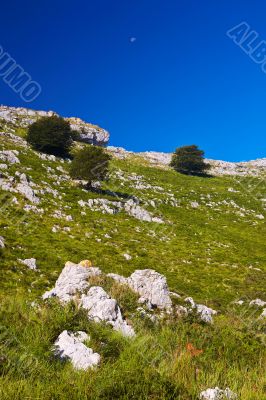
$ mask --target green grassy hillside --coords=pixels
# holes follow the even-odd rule
[[[3,179],[13,177],[19,183],[18,173],[25,173],[32,183],[40,204],[33,204],[20,194],[0,189],[1,199],[0,235],[5,239],[5,247],[0,249],[1,265],[1,316],[0,337],[1,399],[197,399],[201,390],[211,387],[230,387],[243,400],[266,400],[265,355],[265,321],[259,318],[262,310],[247,306],[250,300],[258,298],[266,301],[265,227],[263,201],[265,197],[265,185],[262,177],[253,178],[219,177],[204,178],[184,176],[172,171],[152,167],[137,157],[131,156],[124,160],[112,159],[110,180],[103,184],[104,193],[90,193],[68,178],[69,163],[59,159],[53,161],[43,159],[19,140],[2,135],[0,139],[0,150],[18,150],[20,163],[10,164],[1,174]],[[151,268],[166,276],[169,288],[182,296],[176,301],[181,304],[187,296],[218,311],[213,325],[204,324],[193,315],[182,319],[172,316],[156,324],[136,314],[137,301],[135,294],[106,278],[100,282],[118,301],[125,315],[131,320],[137,335],[135,339],[125,339],[106,326],[89,322],[84,314],[73,304],[63,308],[55,299],[44,303],[40,296],[53,286],[67,260],[78,262],[88,258],[105,273],[112,272],[127,276],[137,269]],[[75,372],[69,362],[63,363],[54,358],[51,349],[56,338],[65,329],[71,330],[82,329],[91,335],[94,347],[102,356],[101,365],[95,371]],[[101,213],[79,205],[78,200],[99,199],[122,202],[134,194],[140,201],[140,205],[156,217],[163,219],[164,223],[144,222],[130,216],[123,211],[114,215]],[[37,261],[38,271],[30,270],[18,260],[34,257]],[[191,354],[186,347],[188,343],[203,351],[196,355]],[[36,209],[25,211],[25,205],[34,205]],[[245,300],[242,306],[233,303],[239,300]],[[123,254],[129,254],[132,258],[128,261]]]

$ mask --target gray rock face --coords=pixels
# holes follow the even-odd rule
[[[125,336],[131,337],[135,335],[133,328],[127,324],[125,320],[123,320],[122,316],[121,311],[115,299],[113,299],[105,292],[103,288],[95,286],[91,287],[87,293],[82,295],[81,300],[80,306],[88,311],[88,317],[92,319],[97,322],[103,321],[108,323],[113,326],[114,329],[121,332]]]
[[[89,336],[85,332],[79,331],[75,333],[72,333],[65,330],[59,336],[56,341],[54,345],[54,351],[55,355],[62,359],[69,359],[75,369],[80,370],[86,370],[89,368],[93,368],[99,364],[101,358],[98,353],[94,353],[92,349],[87,347],[83,343],[84,341],[89,340]]]
[[[0,120],[4,121],[7,125],[13,127],[14,125],[18,127],[26,128],[37,120],[42,117],[47,117],[55,115],[59,115],[52,111],[39,111],[23,108],[19,108],[3,106],[0,106]],[[80,140],[92,144],[102,146],[106,145],[108,143],[110,135],[107,131],[95,125],[86,122],[78,118],[63,118],[70,123],[71,128],[79,133],[80,137]]]
[[[231,389],[227,388],[224,390],[222,390],[217,387],[213,388],[210,388],[200,393],[200,399],[203,400],[224,400],[228,399],[229,400],[233,400],[237,399],[237,395],[230,390]]]
[[[89,286],[88,279],[93,276],[97,276],[101,274],[100,268],[83,266],[82,263],[78,264],[67,262],[55,284],[54,288],[43,295],[43,300],[51,297],[56,296],[63,302],[67,302],[71,301],[78,292],[83,292]]]
[[[153,270],[149,269],[143,270],[137,270],[129,277],[127,281],[130,288],[141,296],[140,300],[148,303],[153,307],[157,307],[161,309],[171,309],[172,304],[166,279],[164,276]]]

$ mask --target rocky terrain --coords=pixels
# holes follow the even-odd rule
[[[152,152],[135,154],[119,148],[106,148],[113,156],[108,180],[102,184],[95,182],[95,191],[87,191],[81,182],[72,180],[68,174],[71,161],[31,150],[24,138],[26,127],[43,113],[30,110],[0,107],[0,160],[1,227],[0,236],[1,277],[0,342],[0,399],[149,399],[220,400],[225,399],[266,400],[265,362],[266,280],[265,236],[265,159],[247,163],[229,163],[207,160],[213,164],[211,178],[184,176],[177,173],[168,166],[170,155]],[[95,140],[100,144],[107,144],[109,134],[78,119],[70,119],[80,133],[88,136],[80,146]],[[83,131],[88,126],[95,134]]]
[[[265,174],[266,168],[266,158],[259,159],[245,162],[229,162],[217,160],[207,159],[205,161],[212,166],[209,172],[212,175],[219,176],[223,175],[234,176],[260,176],[261,174]],[[111,153],[117,158],[124,159],[134,155],[143,159],[150,163],[152,165],[163,168],[168,167],[172,157],[172,153],[168,153],[154,152],[152,151],[136,153],[126,150],[120,147],[109,146],[108,148]]]
[[[39,111],[23,108],[19,108],[3,106],[0,106],[0,130],[12,133],[19,128],[26,128],[38,119],[42,117],[47,117],[58,114],[53,111]],[[85,122],[79,118],[70,117],[72,118],[63,118],[70,123],[71,128],[79,134],[79,140],[88,143],[96,145],[102,146],[107,144],[109,140],[109,133],[105,130],[95,125]]]

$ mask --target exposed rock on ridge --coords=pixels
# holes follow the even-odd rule
[[[14,129],[19,127],[26,128],[37,120],[42,117],[47,117],[55,115],[59,115],[52,111],[39,111],[23,108],[10,107],[4,106],[0,106],[0,126],[3,124],[6,129],[12,133]],[[79,133],[79,140],[84,141],[88,143],[96,145],[103,146],[107,144],[109,140],[109,133],[105,130],[95,125],[86,122],[78,118],[70,117],[72,118],[63,118],[70,123],[71,128]]]

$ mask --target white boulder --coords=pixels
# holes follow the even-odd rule
[[[213,388],[210,388],[200,393],[200,399],[203,400],[227,400],[225,399],[233,400],[237,399],[237,395],[234,393],[228,388],[227,388],[224,390],[222,390],[217,387]]]
[[[88,311],[88,317],[96,322],[106,322],[113,326],[114,329],[121,332],[125,336],[131,337],[135,335],[133,328],[127,324],[125,320],[123,320],[121,312],[116,300],[111,298],[101,287],[93,286],[88,290],[87,294],[83,294],[81,298],[80,306]]]
[[[100,268],[89,266],[92,265],[88,262],[84,261],[78,264],[75,264],[71,262],[67,262],[55,284],[55,288],[43,294],[43,300],[51,297],[56,296],[63,302],[67,302],[71,301],[78,292],[83,292],[89,285],[88,280],[90,277],[97,276],[101,274]]]
[[[92,349],[87,347],[83,343],[84,341],[89,340],[89,336],[85,332],[79,331],[75,333],[72,333],[65,330],[59,336],[56,341],[54,345],[54,351],[55,355],[62,359],[69,359],[75,369],[80,370],[87,370],[88,368],[92,368],[98,365],[100,362],[101,357],[98,353],[94,353]]]
[[[152,307],[157,307],[161,309],[171,309],[172,303],[166,279],[164,276],[153,270],[149,269],[144,270],[136,270],[127,280],[129,287],[140,295],[142,300],[148,303]]]

